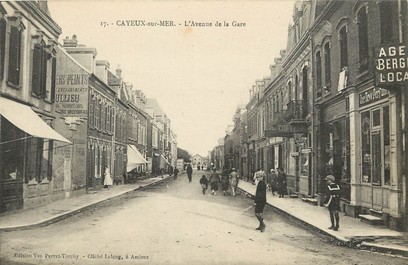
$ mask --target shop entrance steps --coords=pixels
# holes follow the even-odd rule
[[[385,225],[384,219],[384,215],[382,211],[377,210],[373,209],[369,209],[369,214],[359,215],[361,221],[369,224],[378,226],[383,225]]]

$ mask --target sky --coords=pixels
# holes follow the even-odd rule
[[[122,69],[122,76],[125,82],[132,83],[135,89],[140,89],[149,98],[155,98],[171,121],[171,127],[177,136],[178,146],[193,154],[207,155],[217,144],[219,139],[225,136],[227,127],[233,123],[233,116],[239,104],[247,105],[249,98],[249,91],[256,80],[270,76],[270,66],[279,55],[279,51],[286,48],[288,25],[292,22],[293,0],[248,1],[250,0],[223,1],[63,1],[53,0],[48,3],[52,19],[63,29],[59,40],[61,44],[66,36],[76,35],[79,43],[97,50],[96,60],[108,60],[113,73],[118,66]],[[159,23],[161,21],[169,21],[161,25],[148,25],[148,22]]]

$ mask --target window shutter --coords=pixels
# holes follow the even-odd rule
[[[41,88],[42,84],[41,79],[41,74],[42,66],[41,68],[42,54],[42,49],[41,45],[35,45],[34,48],[33,55],[32,74],[32,91],[35,95],[40,96],[41,94]]]
[[[9,64],[8,81],[15,85],[19,86],[20,76],[20,60],[21,38],[21,34],[20,30],[16,27],[11,27],[10,36],[9,60]]]
[[[42,45],[42,49],[41,68],[41,80],[40,95],[42,98],[46,98],[46,94],[47,78],[47,69],[48,53],[45,51],[43,46]]]
[[[54,56],[52,59],[52,65],[51,82],[51,101],[53,102],[55,101],[55,97],[56,81],[56,59]]]
[[[6,27],[6,23],[4,19],[1,19],[0,22],[0,80],[3,80],[4,69],[5,53],[5,45]]]

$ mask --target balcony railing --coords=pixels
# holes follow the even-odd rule
[[[295,122],[304,122],[307,115],[307,108],[306,101],[302,100],[294,100],[296,101],[292,101],[287,104],[287,110],[285,110],[284,114],[284,118],[285,122],[290,123],[288,124]]]

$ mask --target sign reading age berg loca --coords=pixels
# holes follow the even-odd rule
[[[375,59],[375,63],[376,85],[385,87],[397,84],[403,84],[408,82],[408,50],[406,46],[402,44],[397,44],[393,45],[383,46],[376,49]]]

